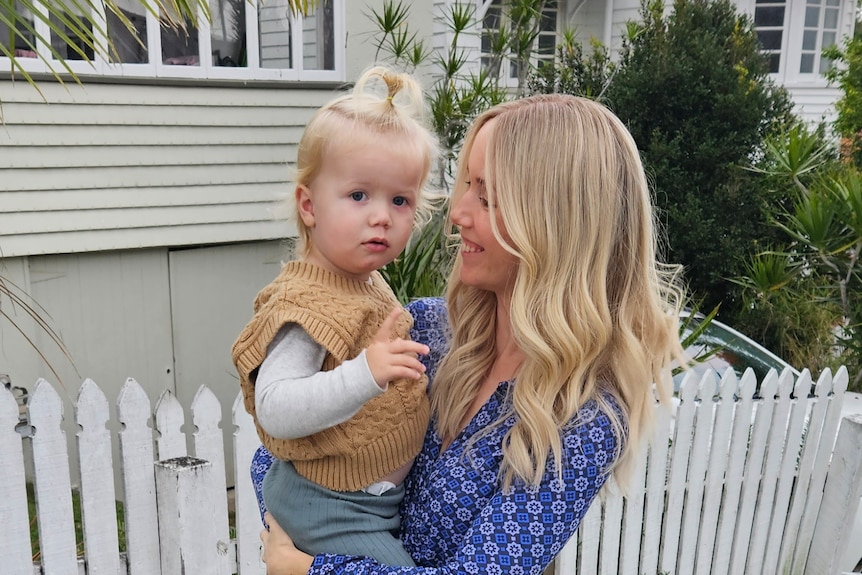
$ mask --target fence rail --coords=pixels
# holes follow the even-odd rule
[[[580,529],[556,560],[556,574],[688,575],[745,573],[818,575],[839,573],[837,562],[848,545],[849,530],[862,490],[862,418],[847,418],[838,433],[847,373],[843,367],[834,376],[826,371],[814,385],[807,371],[794,381],[792,373],[770,374],[758,385],[750,371],[738,381],[730,372],[720,383],[710,371],[699,380],[690,374],[683,383],[673,419],[663,413],[625,498],[611,487],[604,499],[590,508]],[[265,575],[259,556],[260,519],[247,471],[259,439],[238,394],[232,408],[232,424],[220,429],[221,407],[213,392],[202,385],[189,407],[194,429],[187,454],[184,410],[173,394],[166,390],[153,407],[140,385],[129,378],[117,398],[115,417],[122,427],[114,438],[107,425],[112,416],[105,396],[94,382],[86,379],[78,392],[73,414],[78,427],[76,452],[67,454],[62,399],[48,382],[39,380],[28,398],[26,423],[21,422],[18,401],[8,389],[0,391],[0,540],[4,575],[178,575],[182,573]],[[223,436],[233,433],[236,475],[234,537],[229,529]],[[83,547],[76,543],[69,458],[79,457]],[[30,539],[25,454],[33,458],[32,476],[40,552],[35,558]],[[120,553],[116,500],[120,499],[124,510],[125,553]],[[112,442],[117,440],[121,459],[117,470],[112,464]],[[118,498],[114,488],[115,472],[124,491]]]

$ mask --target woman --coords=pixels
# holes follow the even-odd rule
[[[592,101],[563,95],[543,95],[501,104],[478,116],[465,138],[449,215],[459,232],[460,248],[448,286],[445,313],[441,300],[421,300],[410,305],[415,321],[413,339],[430,347],[427,365],[433,418],[421,451],[407,480],[400,536],[416,567],[387,567],[367,558],[324,554],[313,557],[296,550],[277,525],[262,534],[269,575],[313,575],[351,571],[364,574],[437,572],[500,575],[540,574],[572,535],[593,499],[612,473],[623,487],[633,458],[650,423],[656,396],[664,403],[669,397],[671,360],[681,353],[676,326],[681,293],[674,283],[675,268],[664,269],[656,260],[656,242],[648,187],[636,146],[622,123],[604,107]]]

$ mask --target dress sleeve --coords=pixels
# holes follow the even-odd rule
[[[413,325],[410,331],[410,337],[414,341],[427,345],[430,351],[427,355],[418,357],[425,366],[430,387],[433,383],[433,379],[440,361],[448,350],[450,340],[446,305],[444,299],[439,297],[430,297],[414,300],[407,304],[406,308],[413,318]]]
[[[606,416],[600,414],[588,422],[574,426],[564,435],[563,472],[559,478],[554,463],[550,461],[541,483],[535,486],[518,484],[507,490],[498,489],[474,515],[459,543],[447,552],[439,564],[428,565],[417,557],[418,567],[399,567],[382,565],[366,558],[331,555],[317,555],[308,575],[473,575],[540,575],[574,533],[587,510],[607,478],[607,472],[614,460],[616,442],[610,421]]]

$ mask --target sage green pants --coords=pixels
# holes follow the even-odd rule
[[[380,495],[373,495],[362,491],[340,492],[327,489],[300,476],[291,463],[276,458],[263,480],[263,494],[265,505],[276,521],[288,534],[299,549],[312,555],[324,553],[371,557],[385,565],[413,566],[414,562],[397,537],[400,523],[399,506],[404,494],[403,484]]]

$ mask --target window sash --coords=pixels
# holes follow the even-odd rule
[[[164,63],[162,53],[162,30],[156,18],[146,11],[146,63],[112,62],[105,58],[103,50],[95,54],[91,62],[67,59],[66,64],[76,74],[147,78],[185,78],[294,81],[345,81],[345,58],[344,49],[346,0],[331,0],[331,31],[326,32],[332,43],[326,59],[332,69],[305,69],[302,16],[290,15],[291,27],[290,41],[294,54],[291,68],[262,68],[259,55],[260,43],[258,19],[258,5],[269,0],[243,0],[245,16],[246,65],[234,67],[219,65],[213,61],[211,24],[199,13],[197,34],[198,46],[196,65],[179,65]],[[52,56],[49,44],[36,38],[37,52],[45,58],[17,57],[16,61],[21,68],[32,73],[49,72],[51,68],[62,74],[66,69]],[[36,17],[34,25],[39,35],[50,41],[52,34],[47,24]],[[11,71],[11,60],[8,58],[0,57],[0,71]],[[95,14],[105,30],[104,7],[99,3],[99,12]],[[33,2],[41,14],[48,14],[44,4]],[[106,46],[105,38],[96,38],[100,46]]]
[[[549,0],[545,5],[538,35],[534,42],[534,48],[531,59],[531,65],[537,66],[544,61],[554,61],[556,49],[556,41],[560,27],[560,17],[562,0]],[[507,6],[507,0],[493,0],[487,7],[481,19],[482,33],[481,61],[483,67],[488,65],[489,41],[485,30],[499,30],[500,25],[508,25]],[[500,66],[501,85],[511,88],[517,87],[518,77],[517,61],[510,57],[503,57]],[[539,53],[539,48],[547,51],[549,42],[548,38],[552,39],[550,53]]]

